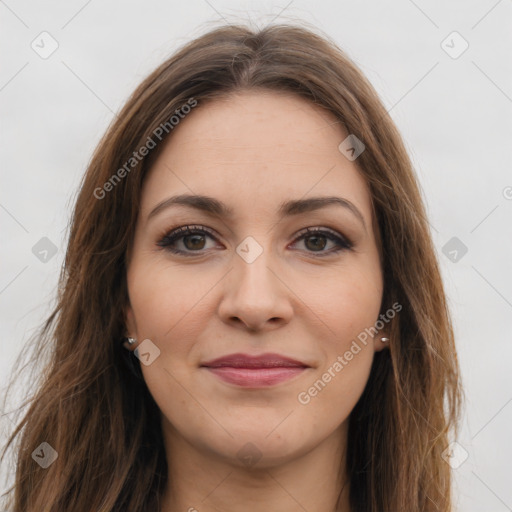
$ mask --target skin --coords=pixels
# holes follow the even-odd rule
[[[385,348],[379,337],[388,335],[385,329],[367,343],[305,406],[297,400],[300,392],[307,391],[349,348],[358,335],[378,320],[383,290],[383,280],[369,190],[356,165],[343,155],[337,147],[348,135],[332,115],[301,98],[278,92],[246,91],[198,105],[174,130],[148,174],[142,190],[140,211],[129,257],[127,276],[130,303],[126,310],[127,334],[140,342],[148,338],[161,352],[148,366],[141,364],[145,381],[160,410],[170,476],[161,511],[240,511],[250,502],[252,512],[272,510],[322,512],[333,509],[342,487],[343,511],[348,511],[349,485],[343,486],[348,419],[366,384],[375,351]],[[305,362],[311,366],[292,380],[262,389],[246,389],[224,382],[199,364],[236,351],[255,355],[271,351]],[[202,194],[214,197],[233,209],[233,218],[215,216],[187,206],[169,206],[150,218],[149,213],[162,201],[177,194]],[[365,226],[348,208],[332,205],[315,211],[279,218],[276,210],[284,200],[334,195],[350,201],[361,213]],[[177,255],[157,244],[167,232],[188,224],[210,227],[215,237],[183,237],[174,244],[192,256]],[[353,248],[332,252],[338,246],[327,238],[297,238],[298,231],[308,227],[329,228],[353,241]],[[250,264],[235,249],[248,235],[254,238],[264,251]],[[237,454],[249,442],[256,462],[252,467]]]

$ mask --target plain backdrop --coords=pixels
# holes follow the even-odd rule
[[[453,317],[467,400],[457,454],[468,458],[454,470],[458,510],[466,512],[504,512],[512,510],[512,488],[510,481],[512,402],[512,334],[512,180],[511,155],[512,117],[512,4],[511,0],[459,1],[390,0],[380,1],[289,0],[261,1],[194,0],[187,2],[115,0],[24,1],[0,0],[1,40],[0,95],[2,127],[0,209],[1,239],[0,308],[0,384],[3,389],[19,351],[50,310],[66,245],[67,227],[77,187],[100,136],[137,84],[179,46],[219,24],[250,21],[254,25],[305,20],[335,40],[357,64],[373,84],[403,136],[421,182]],[[4,412],[4,421],[10,421],[10,410]]]

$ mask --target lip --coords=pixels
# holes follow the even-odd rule
[[[229,383],[243,387],[252,388],[265,387],[272,386],[287,381],[303,372],[311,366],[301,361],[277,354],[269,353],[253,356],[247,354],[237,353],[221,357],[201,364],[200,366],[205,368],[222,380]]]

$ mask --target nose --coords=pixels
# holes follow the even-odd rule
[[[224,289],[222,299],[219,305],[218,314],[225,323],[251,331],[261,331],[272,330],[288,323],[292,317],[293,311],[292,298],[293,294],[279,273],[278,266],[267,257],[268,252],[264,251],[256,260],[249,263],[237,254],[234,255],[233,263],[234,267],[227,275],[224,281]]]

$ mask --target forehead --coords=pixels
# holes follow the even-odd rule
[[[286,158],[290,164],[300,163],[304,154],[310,157],[325,155],[337,147],[338,138],[346,136],[343,127],[331,113],[298,96],[272,91],[263,90],[259,91],[245,91],[208,101],[198,106],[173,132],[168,144],[174,150],[181,146],[205,149],[211,156],[217,152],[226,161],[237,161],[242,154],[256,156],[258,160]]]
[[[258,212],[269,212],[284,200],[323,195],[339,195],[350,200],[362,211],[368,225],[372,225],[371,200],[366,183],[355,163],[350,161],[337,148],[348,134],[334,115],[306,100],[294,95],[270,91],[246,91],[201,103],[176,126],[149,172],[143,189],[142,206],[145,210],[172,193],[190,193],[214,195],[237,211],[254,215]]]

